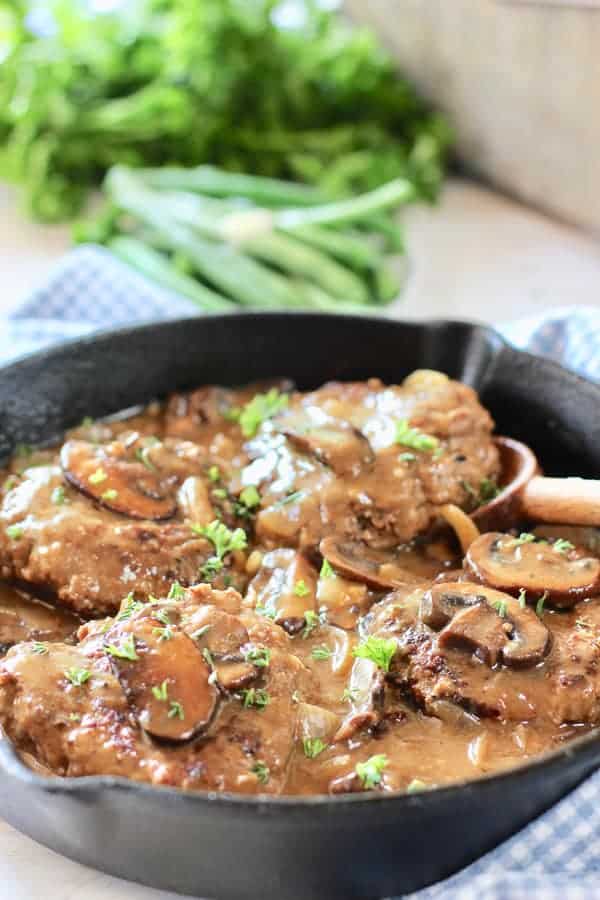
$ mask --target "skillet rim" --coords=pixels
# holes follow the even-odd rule
[[[324,807],[330,813],[352,806],[377,805],[386,809],[432,803],[469,791],[485,790],[486,786],[526,777],[531,773],[581,755],[600,740],[600,726],[556,749],[547,751],[519,765],[472,779],[465,779],[411,794],[399,791],[387,793],[369,792],[333,796],[326,794],[304,795],[247,795],[230,792],[188,791],[181,788],[139,782],[122,776],[96,775],[73,777],[40,775],[28,767],[20,758],[12,742],[0,725],[0,768],[4,775],[47,794],[91,795],[105,790],[131,792],[149,797],[159,797],[170,803],[216,804],[220,807],[275,815],[284,810],[290,815],[301,814],[303,810]],[[178,327],[193,320],[225,322],[246,319],[255,321],[299,318],[321,320],[341,320],[358,325],[366,322],[373,325],[399,325],[417,330],[438,330],[455,327],[464,328],[472,334],[481,334],[498,347],[502,355],[513,356],[537,367],[542,367],[569,382],[578,390],[590,390],[600,396],[600,385],[548,358],[516,348],[491,326],[484,323],[462,319],[436,318],[421,320],[300,310],[241,311],[232,313],[181,316],[164,319],[141,320],[118,328],[102,328],[87,334],[61,341],[39,350],[24,354],[0,367],[0,378],[18,368],[24,363],[41,363],[67,349],[83,348],[113,339],[157,331],[168,326]]]

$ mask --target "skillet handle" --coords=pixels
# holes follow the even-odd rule
[[[564,478],[553,478],[534,476],[524,487],[519,496],[521,510],[529,518],[549,523],[600,526],[600,480],[585,479],[576,477]]]

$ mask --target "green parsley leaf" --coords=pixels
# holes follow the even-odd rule
[[[245,660],[260,668],[268,667],[270,663],[271,653],[270,649],[262,647],[251,647],[245,652],[244,657]]]
[[[56,505],[60,505],[64,504],[66,497],[65,490],[62,485],[57,485],[53,490],[51,494],[51,502]]]
[[[184,598],[186,594],[185,590],[178,581],[174,581],[172,584],[168,594],[167,599],[172,600],[179,600]]]
[[[247,546],[247,538],[243,529],[239,528],[232,531],[222,522],[216,519],[206,526],[192,525],[192,530],[195,534],[207,538],[214,546],[217,559],[221,560],[226,554],[235,550],[244,550]]]
[[[152,686],[152,693],[155,699],[166,702],[168,699],[168,680],[166,679],[159,685]]]
[[[353,655],[356,657],[369,659],[385,672],[389,671],[390,665],[397,648],[397,643],[393,638],[387,639],[374,636],[369,636],[353,650]]]
[[[324,645],[320,645],[313,648],[311,652],[312,658],[316,660],[323,661],[328,660],[333,654],[330,648],[329,648]]]
[[[216,465],[212,465],[208,470],[208,476],[210,481],[214,483],[219,481],[221,477],[220,468]]]
[[[211,495],[217,499],[227,499],[228,494],[226,490],[222,488],[214,488]]]
[[[359,693],[358,689],[345,688],[340,699],[344,702],[354,702],[358,697]]]
[[[207,625],[202,626],[192,633],[190,635],[191,639],[198,640],[206,634],[210,630],[211,626],[210,624],[205,624]]]
[[[417,456],[413,453],[409,452],[403,452],[398,457],[400,461],[407,462],[413,462],[417,460]]]
[[[32,647],[32,652],[38,655],[46,655],[49,651],[48,644],[44,642],[33,642]]]
[[[174,635],[173,631],[170,624],[167,624],[163,627],[157,627],[153,629],[153,634],[159,637],[159,641],[164,641],[172,639]]]
[[[88,669],[73,667],[63,673],[73,686],[83,686],[88,681],[91,676],[91,673]]]
[[[260,495],[257,489],[253,484],[244,488],[240,493],[239,498],[242,504],[248,509],[253,509],[259,505],[261,500]]]
[[[536,607],[536,614],[541,618],[543,614],[544,610],[544,605],[546,600],[548,596],[548,592],[546,590],[540,597],[537,602]]]
[[[6,532],[9,538],[13,540],[20,540],[23,536],[23,528],[16,524],[12,524],[14,525],[10,525],[6,528]]]
[[[253,707],[261,710],[265,708],[270,701],[270,697],[267,691],[261,688],[250,688],[242,691],[239,696],[245,708],[249,708]]]
[[[244,406],[239,417],[239,422],[244,436],[249,438],[254,436],[263,422],[273,417],[288,405],[289,399],[286,394],[280,394],[277,388],[272,388],[265,394],[256,394],[251,401]]]
[[[489,502],[501,493],[502,489],[498,485],[494,479],[483,478],[480,482],[479,487],[479,500],[481,504]]]
[[[4,492],[8,492],[14,488],[18,484],[18,479],[16,475],[10,475],[4,482],[3,486]]]
[[[116,622],[129,620],[135,612],[142,608],[145,604],[141,601],[136,601],[132,592],[130,592],[121,604],[122,608],[116,617]]]
[[[520,589],[519,595],[518,597],[518,601],[521,608],[525,608],[526,604],[526,592],[524,589]]]
[[[306,757],[311,759],[316,757],[326,749],[327,745],[319,737],[315,738],[303,738],[303,750]]]
[[[121,659],[125,659],[135,661],[139,659],[135,649],[135,640],[134,636],[130,634],[122,641],[120,646],[113,644],[108,644],[104,645],[104,652]]]
[[[505,618],[507,613],[507,602],[503,600],[499,599],[494,601],[492,605],[498,613],[501,618]]]
[[[257,602],[255,607],[255,611],[257,614],[269,619],[274,620],[277,615],[277,611],[273,604],[273,599],[271,598],[267,604]]]
[[[535,541],[536,539],[535,535],[528,533],[521,533],[519,537],[510,539],[504,542],[504,548],[511,549],[519,546],[525,544],[530,543]]]
[[[334,577],[335,573],[328,560],[323,558],[323,562],[319,574],[321,578],[327,578]]]
[[[275,503],[272,507],[276,509],[293,503],[299,502],[304,497],[305,493],[304,491],[294,491]]]
[[[115,489],[108,489],[101,494],[101,499],[105,501],[112,501],[118,498],[118,491]]]
[[[102,467],[98,467],[88,478],[89,482],[93,485],[97,485],[107,480],[108,476]]]
[[[388,763],[388,759],[386,755],[382,754],[372,756],[363,763],[357,763],[355,767],[355,771],[361,781],[363,788],[370,790],[381,783],[383,773]]]
[[[259,783],[264,784],[268,783],[270,776],[270,772],[269,768],[263,761],[258,761],[254,763],[250,771],[257,776]]]
[[[302,638],[304,639],[308,638],[311,633],[320,625],[320,621],[318,616],[315,612],[311,610],[307,610],[304,616],[305,622],[305,626],[302,633]]]
[[[565,554],[575,549],[575,545],[569,541],[564,539],[558,538],[554,543],[551,548],[558,553]]]
[[[149,451],[160,441],[156,440],[151,445],[137,448],[135,452],[136,459],[144,465],[149,471],[154,472],[158,471],[156,467],[149,457]]]
[[[294,595],[301,597],[307,596],[311,592],[302,578],[295,583],[293,591]]]
[[[168,718],[173,718],[177,717],[178,719],[183,720],[184,718],[184,710],[182,705],[179,701],[170,701],[170,706],[168,714]]]
[[[408,419],[402,419],[396,423],[396,429],[395,442],[421,452],[432,452],[438,449],[439,445],[439,440],[432,435],[428,435],[416,428],[410,427]]]

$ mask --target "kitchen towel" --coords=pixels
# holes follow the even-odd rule
[[[497,848],[448,880],[411,895],[410,900],[528,900],[533,897],[548,900],[589,900],[600,895],[600,771],[588,779],[554,807]],[[86,245],[67,255],[47,283],[14,309],[9,317],[0,323],[0,359],[5,362],[66,338],[73,338],[96,330],[144,321],[196,315],[199,311],[187,300],[157,288],[102,249]],[[600,310],[567,307],[556,309],[545,317],[534,317],[500,325],[497,330],[516,346],[554,359],[585,376],[600,381]]]

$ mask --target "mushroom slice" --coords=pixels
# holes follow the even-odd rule
[[[468,573],[477,580],[494,588],[517,596],[524,589],[529,599],[536,599],[546,593],[550,603],[557,607],[568,608],[580,600],[594,595],[600,591],[600,559],[583,555],[581,551],[560,544],[530,539],[516,538],[507,534],[493,532],[481,536],[469,548],[464,564]]]
[[[338,728],[339,724],[339,717],[326,708],[308,703],[301,702],[298,707],[298,717],[296,727],[297,738],[301,740],[319,738],[327,740],[331,739]]]
[[[201,651],[210,668],[215,672],[218,685],[225,691],[237,690],[255,679],[259,673],[258,668],[246,659],[245,649],[250,649],[248,633],[242,622],[235,616],[213,606],[206,606],[199,609],[185,622],[184,629],[194,641]]]
[[[172,478],[166,477],[158,471],[152,471],[140,461],[128,459],[125,455],[125,446],[117,442],[100,448],[84,441],[70,440],[63,445],[60,456],[63,472],[67,481],[84,494],[92,498],[105,507],[132,518],[158,520],[170,518],[176,513],[176,500],[173,488]]]
[[[305,616],[308,611],[316,612],[316,600],[317,572],[302,554],[290,549],[278,549],[264,555],[261,567],[249,586],[246,601],[260,613],[266,615],[280,625],[290,634],[296,634],[304,628],[306,621]]]
[[[384,590],[422,583],[423,579],[398,563],[392,554],[372,549],[358,542],[340,540],[333,536],[322,539],[319,548],[320,552],[336,572],[352,580],[363,582],[374,589]]]
[[[168,638],[164,640],[164,628],[159,627],[158,619],[144,618],[134,620],[107,633],[104,647],[129,703],[134,710],[141,727],[153,737],[173,741],[186,741],[205,730],[213,717],[219,696],[217,688],[211,681],[209,666],[191,638],[181,631],[173,630]]]
[[[279,425],[281,431],[292,445],[301,452],[314,456],[318,460],[329,467],[338,475],[356,475],[363,469],[373,464],[375,457],[370,443],[362,432],[346,421],[327,416],[319,409],[313,407],[306,411],[286,414]]]
[[[198,476],[190,476],[183,481],[177,495],[177,501],[184,518],[198,525],[205,526],[215,519],[215,512],[209,497],[208,489],[205,480]]]
[[[544,659],[551,647],[551,633],[531,608],[523,606],[513,596],[479,585],[463,582],[436,584],[422,596],[420,607],[420,619],[434,630],[442,630],[437,644],[443,648],[467,648],[476,654],[482,661],[491,666],[499,662],[514,668],[524,668],[536,665]]]
[[[383,711],[385,678],[384,672],[370,660],[365,658],[359,658],[354,661],[348,689],[348,695],[351,701],[351,710],[334,736],[334,741],[345,741],[361,730],[372,727],[380,722]]]

